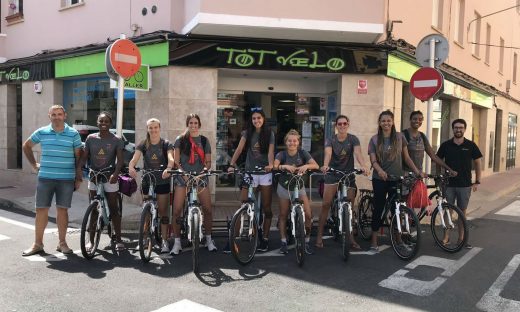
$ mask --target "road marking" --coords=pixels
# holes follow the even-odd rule
[[[58,252],[60,253],[43,255],[38,254],[26,257],[23,258],[26,259],[32,262],[53,262],[67,260],[69,256],[62,254],[64,253]],[[75,254],[81,254],[81,250],[76,250],[72,252]]]
[[[350,254],[353,255],[369,255],[371,256],[374,255],[378,254],[371,251],[351,251]],[[387,245],[380,245],[379,248],[379,253],[389,248],[391,246]]]
[[[494,214],[503,215],[511,216],[520,217],[520,200],[516,200],[518,201],[513,202],[507,206],[500,210]]]
[[[0,216],[0,221],[2,221],[13,225],[32,230],[36,230],[35,229],[34,225],[7,218],[3,217]],[[57,233],[59,229],[55,228],[48,228],[46,229],[45,229],[44,233]],[[67,228],[67,232],[77,230],[74,228]]]
[[[10,237],[0,234],[0,241],[5,240],[11,239],[10,238]]]
[[[520,301],[518,301],[501,297],[500,294],[503,290],[506,285],[520,265],[520,254],[516,254],[512,259],[497,279],[476,305],[476,307],[482,310],[487,311],[520,311]]]
[[[198,312],[221,312],[221,311],[201,304],[191,301],[187,299],[183,299],[183,300],[177,302],[160,308],[156,310],[152,311],[153,312],[175,312],[179,311],[185,312],[183,311]]]
[[[482,250],[482,248],[474,247],[458,260],[452,260],[438,257],[428,256],[422,256],[405,266],[405,268],[410,270],[401,269],[396,272],[386,279],[380,282],[379,286],[419,296],[429,296],[438,288],[450,277],[454,274],[473,257]],[[444,269],[440,276],[430,281],[425,281],[406,277],[405,275],[419,266],[427,266]]]

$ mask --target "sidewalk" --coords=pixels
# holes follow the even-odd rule
[[[468,210],[469,214],[489,205],[503,196],[520,189],[520,167],[509,171],[491,175],[483,178],[477,192],[472,194]],[[34,212],[34,198],[36,183],[36,177],[24,183],[2,173],[0,179],[0,209],[13,211],[22,210]],[[215,228],[225,228],[226,220],[231,218],[239,205],[239,195],[237,191],[218,191],[214,205]],[[123,206],[123,230],[128,231],[137,230],[140,217],[141,207],[133,202],[138,202],[141,193],[137,193],[132,196],[132,201],[126,197]],[[88,197],[86,192],[87,184],[83,183],[81,192],[74,192],[72,207],[69,211],[69,221],[71,227],[80,227],[85,210],[88,205]],[[321,199],[313,193],[311,205],[314,219],[317,220],[321,205]],[[273,195],[272,209],[276,220],[279,211],[277,196]],[[56,217],[55,208],[50,208],[49,217]]]

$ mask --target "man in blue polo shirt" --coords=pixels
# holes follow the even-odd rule
[[[447,165],[458,173],[457,176],[451,177],[449,179],[446,195],[447,201],[451,204],[455,205],[463,211],[465,216],[471,193],[477,191],[477,187],[480,183],[481,171],[481,161],[482,155],[477,145],[472,141],[465,138],[464,135],[467,125],[465,119],[457,119],[452,122],[453,138],[442,143],[437,153],[438,157],[444,160]],[[472,164],[475,169],[475,182],[472,184]],[[471,248],[471,244],[467,244],[465,248]]]
[[[57,220],[59,239],[59,243],[56,250],[65,254],[71,254],[72,250],[68,246],[66,242],[66,233],[68,225],[68,210],[71,206],[72,194],[80,186],[82,179],[81,168],[79,162],[81,151],[81,139],[77,131],[65,123],[66,115],[64,108],[59,105],[52,105],[49,110],[50,124],[35,131],[23,144],[24,154],[34,170],[38,172],[38,180],[36,194],[35,240],[31,248],[23,251],[22,256],[28,256],[43,252],[43,239],[44,231],[48,222],[48,212],[54,195],[56,196]],[[33,147],[37,144],[41,144],[41,152],[40,163],[36,162],[33,152]]]

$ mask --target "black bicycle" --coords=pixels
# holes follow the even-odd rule
[[[242,180],[248,190],[247,195],[247,199],[243,201],[240,207],[235,213],[230,223],[229,236],[229,245],[233,256],[241,265],[245,265],[251,262],[254,258],[258,241],[261,238],[260,233],[260,218],[261,210],[255,198],[253,183],[253,175],[262,175],[268,173],[264,170],[242,170],[236,169],[235,174],[242,176]]]
[[[335,198],[331,207],[330,213],[331,215],[330,222],[331,222],[330,226],[332,230],[334,240],[337,241],[341,237],[342,249],[342,256],[344,261],[348,260],[350,253],[350,238],[352,234],[352,218],[353,220],[352,204],[348,198],[348,190],[351,189],[350,185],[352,180],[353,182],[356,174],[362,174],[364,170],[358,170],[356,169],[350,172],[345,172],[331,168],[330,167],[326,174],[331,174],[340,176]]]
[[[397,256],[401,259],[406,260],[412,259],[418,252],[420,245],[420,239],[421,233],[419,219],[412,209],[406,206],[406,196],[408,191],[418,178],[411,173],[406,176],[399,176],[389,175],[388,180],[397,182],[394,195],[387,199],[381,217],[383,222],[381,228],[388,227],[389,229],[392,247]],[[374,208],[373,201],[373,191],[362,189],[359,207],[358,223],[360,235],[367,240],[371,239],[372,231],[371,226]]]
[[[462,210],[456,206],[448,203],[446,199],[446,189],[448,184],[449,176],[445,174],[438,175],[428,175],[428,177],[434,180],[435,185],[428,185],[428,188],[436,188],[428,197],[432,202],[432,207],[430,223],[431,232],[435,242],[439,247],[445,251],[452,253],[460,251],[466,243],[468,239],[469,231],[467,225],[467,221]],[[420,221],[430,213],[427,208],[422,208],[418,215]]]

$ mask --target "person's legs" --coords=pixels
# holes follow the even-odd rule
[[[352,212],[351,218],[354,219],[354,203],[356,195],[357,188],[355,187],[353,187],[348,190],[348,199],[351,204],[351,214]],[[356,241],[354,237],[354,235],[349,235],[349,239],[353,249],[360,249],[360,247],[358,243]],[[353,226],[352,222],[351,225],[352,226]],[[347,220],[344,221],[348,222]]]
[[[374,200],[373,204],[374,206],[374,210],[372,214],[372,228],[371,247],[377,248],[378,244],[378,232],[380,228],[382,221],[382,215],[384,210],[384,206],[386,201],[387,189],[387,182],[382,180],[374,179],[372,181],[374,196]]]
[[[157,196],[158,210],[161,222],[161,236],[163,240],[164,241],[168,239],[168,229],[170,225],[170,221],[171,215],[168,215],[169,201],[169,193],[165,193],[167,194],[157,194]]]
[[[68,209],[71,207],[72,197],[74,190],[74,181],[56,181],[56,195],[57,220],[59,243],[57,250],[65,254],[73,253],[72,251],[68,246],[66,242],[66,236],[68,225]]]
[[[324,187],[323,199],[322,204],[322,208],[320,213],[318,225],[318,229],[316,241],[316,247],[323,248],[323,243],[322,238],[323,236],[324,226],[328,217],[330,208],[332,204],[334,196],[336,192],[337,188],[337,184],[325,184]]]
[[[180,226],[183,220],[181,216],[184,206],[185,199],[186,195],[186,186],[176,185],[174,193],[174,200],[173,223],[173,229],[175,236],[175,240],[174,245],[171,250],[170,254],[178,254],[182,249],[180,237],[181,237]]]
[[[268,240],[273,215],[271,206],[272,200],[272,185],[260,185],[259,188],[260,189],[261,201],[262,210],[264,214],[263,227],[263,239]]]
[[[469,202],[471,194],[471,187],[458,187],[457,189],[456,187],[457,197],[457,207],[461,209],[463,213],[465,218],[467,217],[466,212],[467,214],[467,209]],[[463,223],[461,219],[458,220],[459,241],[462,241],[464,238],[464,234]],[[466,248],[467,247],[471,248],[471,244],[467,244]]]
[[[204,216],[203,220],[204,224],[206,242],[206,246],[209,251],[217,251],[217,248],[211,236],[212,232],[212,225],[213,221],[211,197],[210,195],[209,188],[205,187],[205,188],[199,190],[198,196],[202,206]]]

